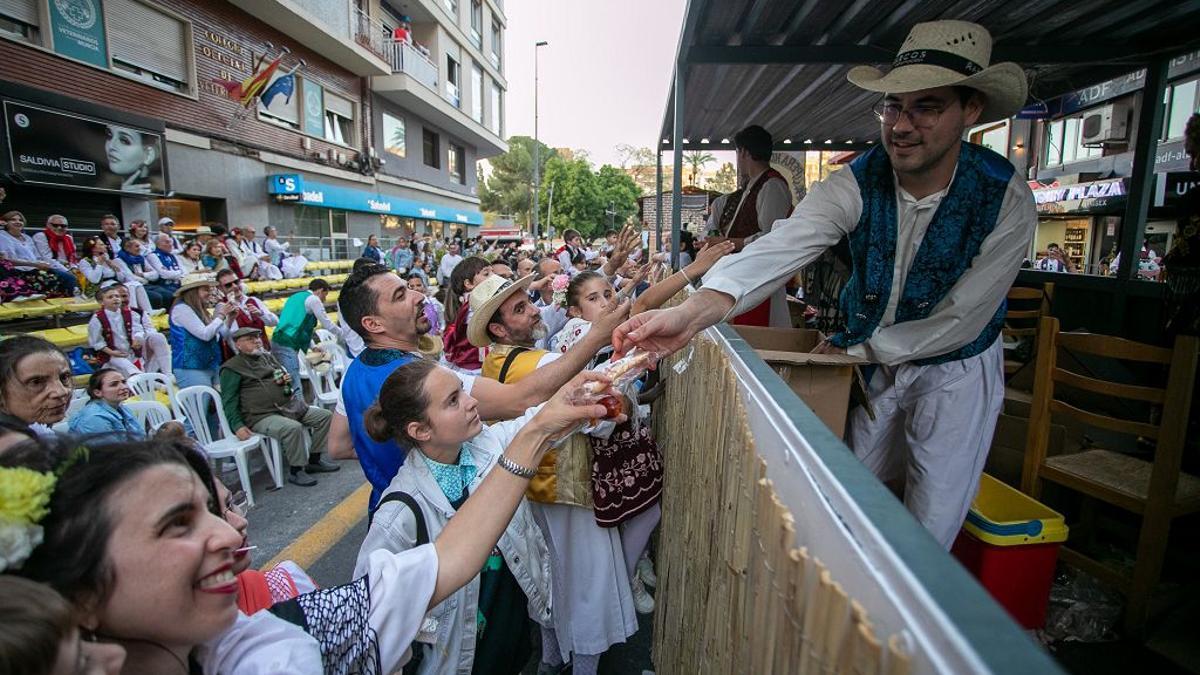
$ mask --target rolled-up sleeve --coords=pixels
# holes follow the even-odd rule
[[[1036,228],[1037,216],[1035,203],[1031,190],[1018,174],[1009,183],[995,228],[984,240],[979,251],[964,274],[927,318],[898,323],[878,329],[861,347],[860,355],[876,363],[891,365],[935,356],[956,350],[974,341],[992,318],[1018,273]]]
[[[844,169],[836,172],[823,181],[816,183],[788,218],[776,222],[770,232],[757,238],[740,252],[721,259],[704,278],[704,288],[717,291],[732,297],[735,303],[726,320],[758,305],[789,278],[854,229],[861,214],[862,204],[857,182],[850,171]]]

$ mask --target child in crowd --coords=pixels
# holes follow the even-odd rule
[[[407,275],[407,285],[409,290],[421,293],[426,296],[426,303],[424,307],[424,314],[430,325],[429,335],[437,336],[442,334],[442,317],[445,310],[442,304],[430,294],[421,275],[414,272]]]
[[[123,304],[121,295],[115,285],[106,285],[96,294],[101,306],[90,319],[87,327],[89,345],[94,351],[96,359],[101,365],[106,365],[128,376],[141,372],[141,353],[146,337],[144,326],[140,317],[135,317],[133,311]]]
[[[628,422],[615,428],[607,438],[591,437],[594,456],[591,480],[596,523],[603,527],[621,526],[621,539],[635,603],[641,612],[653,611],[653,599],[646,593],[645,585],[655,586],[656,579],[648,556],[644,556],[650,537],[661,516],[659,503],[662,489],[663,468],[661,454],[649,433],[648,424]],[[609,280],[599,273],[588,270],[573,277],[566,291],[566,306],[570,318],[557,336],[556,349],[563,354],[588,332],[593,321],[616,306],[615,293]],[[636,390],[629,389],[624,409],[631,410],[636,403]],[[606,347],[597,356],[592,366],[611,357],[611,348]]]
[[[0,624],[0,672],[12,675],[119,675],[125,660],[126,652],[120,645],[81,639],[80,614],[50,586],[20,577],[5,574],[0,576],[0,615],[5,618]]]
[[[143,345],[143,371],[148,372],[154,372],[166,374],[172,373],[170,348],[166,338],[155,326],[149,312],[130,304],[130,294],[128,288],[123,284],[117,283],[112,285],[120,297],[122,306],[130,309],[136,322],[141,323],[145,339]]]
[[[395,370],[385,381],[377,401],[366,413],[365,426],[376,441],[394,440],[409,448],[407,458],[379,502],[360,552],[354,576],[364,575],[366,563],[375,551],[401,552],[438,539],[443,529],[490,471],[514,471],[501,456],[505,448],[543,407],[532,408],[520,418],[487,426],[480,421],[476,403],[453,372],[429,360],[416,359]],[[541,626],[544,646],[556,645],[551,626],[551,574],[548,547],[524,497],[479,575],[433,609],[417,637],[421,674],[471,672],[476,663],[489,673],[514,675],[522,671],[531,651],[529,617]]]
[[[467,326],[470,314],[467,299],[472,289],[492,274],[490,262],[481,257],[473,256],[464,259],[455,267],[450,275],[445,300],[445,314],[446,328],[443,335],[444,357],[448,365],[467,373],[477,375],[481,372],[482,360],[480,349],[472,345],[467,338]]]

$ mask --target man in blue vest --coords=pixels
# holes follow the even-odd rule
[[[1028,89],[1022,69],[1012,62],[990,65],[991,37],[981,25],[958,21],[938,21],[914,25],[887,75],[873,67],[857,66],[847,76],[854,85],[883,94],[874,109],[881,123],[882,143],[814,187],[791,215],[736,255],[725,258],[708,272],[703,289],[677,308],[643,313],[616,329],[613,341],[620,352],[638,344],[657,351],[679,350],[698,331],[750,309],[843,237],[849,238],[853,270],[841,299],[847,325],[818,348],[820,352],[849,353],[869,360],[869,393],[874,419],[861,407],[852,412],[847,444],[881,480],[903,482],[905,506],[946,549],[952,544],[974,496],[1003,400],[1003,358],[999,339],[1007,292],[1028,250],[1037,221],[1032,192],[1005,157],[961,139],[968,127],[1011,117],[1023,106]]]
[[[351,364],[342,378],[339,401],[332,423],[328,447],[332,458],[339,459],[358,458],[365,474],[373,488],[369,503],[372,511],[383,490],[387,487],[406,457],[406,449],[392,441],[381,443],[370,438],[364,427],[363,414],[377,399],[383,383],[393,371],[415,358],[421,358],[417,341],[430,327],[424,313],[425,296],[409,290],[406,281],[383,265],[371,264],[354,271],[342,287],[339,299],[339,315],[363,338],[367,346]],[[455,372],[463,382],[463,390],[477,400],[482,419],[495,420],[511,419],[522,415],[529,408],[545,401],[584,367],[601,347],[606,346],[613,329],[628,314],[629,302],[624,302],[617,310],[595,322],[590,332],[563,356],[515,384],[508,384]]]

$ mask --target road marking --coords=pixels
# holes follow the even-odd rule
[[[371,489],[370,483],[366,482],[339,503],[301,535],[277,554],[273,559],[259,568],[267,571],[285,560],[293,560],[301,569],[307,569],[313,565],[365,517]]]

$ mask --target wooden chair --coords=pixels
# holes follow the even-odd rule
[[[1014,351],[1024,337],[1036,341],[1039,320],[1044,316],[1049,316],[1054,292],[1054,283],[1045,283],[1042,289],[1013,286],[1008,292],[1007,297],[1008,307],[1005,314],[1005,324],[1002,330],[1002,338],[1008,352]],[[1031,362],[1015,358],[1006,352],[1004,363],[1006,381]],[[1035,310],[1031,308],[1034,301],[1041,302]],[[1013,309],[1014,303],[1023,309]]]
[[[1173,350],[1114,337],[1091,334],[1060,333],[1057,318],[1042,317],[1039,328],[1035,380],[1021,490],[1038,499],[1047,480],[1142,516],[1132,576],[1126,575],[1069,547],[1061,549],[1062,560],[1117,586],[1127,595],[1125,628],[1136,636],[1146,621],[1150,595],[1158,581],[1164,559],[1171,519],[1200,510],[1200,478],[1181,472],[1181,463],[1196,371],[1200,338],[1185,335],[1177,338]],[[1064,415],[1086,426],[1157,442],[1151,462],[1111,450],[1095,448],[1047,457],[1047,447],[1052,413]],[[1169,366],[1166,388],[1117,383],[1063,369],[1057,363],[1059,347],[1072,353]],[[1063,401],[1058,387],[1063,385],[1081,391],[1162,408],[1158,424],[1124,419],[1087,411]]]

